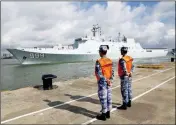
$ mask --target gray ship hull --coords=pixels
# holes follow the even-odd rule
[[[98,59],[99,57],[99,55],[97,54],[55,54],[41,53],[37,53],[25,51],[20,50],[16,49],[6,49],[22,64],[35,64],[52,63],[68,63],[81,62],[94,61]]]
[[[17,49],[6,49],[22,64],[35,64],[52,63],[68,63],[81,62],[96,61],[99,57],[98,51],[97,54],[89,54],[91,53],[83,54],[62,54],[43,52],[45,51],[40,52],[28,51]],[[144,50],[132,51],[128,53],[128,54],[134,58],[149,58],[162,57],[167,55],[168,51],[169,50],[161,49],[152,49],[148,50]],[[108,57],[114,60],[115,58],[115,60],[119,58],[121,56],[119,51],[115,52],[117,53],[111,53],[111,52],[107,54]]]

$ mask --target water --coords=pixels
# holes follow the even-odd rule
[[[37,85],[41,85],[43,83],[42,82],[41,78],[43,74],[52,74],[57,75],[57,78],[53,80],[55,81],[63,81],[77,78],[82,77],[87,77],[94,74],[94,68],[95,62],[77,63],[54,64],[50,64],[32,65],[21,65],[14,59],[4,59],[6,60],[1,60],[1,90],[12,90],[25,87]],[[135,59],[134,62],[135,64],[150,63],[155,63],[166,62],[170,61],[170,56],[165,56],[167,57],[157,58],[139,59]],[[116,63],[117,65],[117,61],[115,61]],[[117,67],[116,64],[115,67]]]

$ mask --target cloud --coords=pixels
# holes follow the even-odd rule
[[[126,36],[135,38],[137,42],[139,42],[145,47],[172,47],[175,43],[175,9],[174,2],[160,2],[152,7],[141,4],[138,6],[133,8],[125,2],[115,2],[109,1],[106,6],[97,3],[93,5],[87,6],[85,10],[83,7],[79,7],[80,3],[64,2],[2,2],[1,24],[2,28],[2,42],[1,44],[3,49],[10,47],[30,47],[48,45],[54,45],[59,43],[68,44],[72,43],[75,38],[91,34],[90,28],[92,28],[92,25],[98,23],[102,28],[102,32],[106,37],[110,36],[114,37],[114,38],[118,36],[118,32],[120,32]]]

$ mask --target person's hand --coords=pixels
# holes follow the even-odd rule
[[[129,73],[125,72],[127,73],[125,75],[129,77],[132,77],[132,73],[131,72]]]
[[[108,79],[107,78],[107,82],[108,86],[112,86],[112,81]]]
[[[129,72],[128,74],[126,71],[125,76],[129,76]]]
[[[132,77],[132,73],[130,71],[129,76],[130,77]]]

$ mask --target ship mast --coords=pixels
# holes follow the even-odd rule
[[[123,39],[122,42],[123,40],[126,44],[127,41],[127,38],[123,35]]]
[[[101,27],[98,26],[98,23],[97,25],[93,25],[93,28],[91,30],[93,33],[94,38],[96,36],[96,32],[99,32],[100,37],[101,35]]]
[[[120,42],[120,31],[118,34],[118,42]]]
[[[96,26],[94,24],[93,27],[91,31],[93,32],[93,36],[95,37],[96,30]]]

